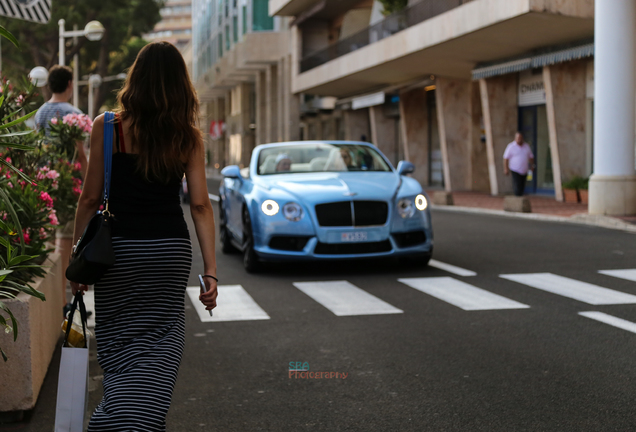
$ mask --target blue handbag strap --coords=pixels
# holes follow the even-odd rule
[[[104,151],[104,191],[103,193],[104,201],[107,207],[108,202],[111,182],[112,160],[112,151],[115,114],[112,112],[105,112],[104,117],[104,145],[103,143]]]

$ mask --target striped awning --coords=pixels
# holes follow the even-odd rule
[[[506,74],[518,72],[529,69],[542,67],[560,63],[594,56],[594,43],[587,43],[577,46],[543,53],[528,57],[501,62],[494,64],[486,65],[473,69],[472,74],[473,80],[477,80]]]

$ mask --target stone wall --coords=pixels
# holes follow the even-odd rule
[[[0,361],[0,412],[32,409],[35,405],[53,354],[62,335],[61,327],[63,316],[62,279],[62,262],[59,254],[51,254],[47,263],[47,275],[33,284],[34,288],[45,294],[46,302],[23,293],[13,300],[2,300],[12,310],[19,324],[19,335],[17,341],[13,342],[13,335],[0,332],[0,344],[9,358],[7,362]]]
[[[406,137],[406,144],[408,148],[409,158],[411,162],[415,165],[416,169],[412,176],[416,179],[423,185],[428,185],[429,179],[429,151],[428,132],[429,126],[428,122],[427,93],[423,87],[409,91],[400,93],[400,108],[402,127]]]

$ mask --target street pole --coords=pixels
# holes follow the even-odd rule
[[[93,94],[94,88],[92,84],[89,79],[88,86],[88,115],[91,120],[94,120],[94,96]]]
[[[73,106],[77,108],[78,106],[78,91],[79,83],[78,85],[79,75],[79,66],[78,62],[79,56],[76,52],[73,57]],[[75,47],[77,44],[77,36],[73,36],[73,46]],[[77,33],[78,27],[75,23],[74,28],[74,33]]]
[[[65,61],[65,41],[64,34],[65,30],[64,25],[65,27],[65,20],[61,18],[58,22],[59,28],[59,59],[58,64],[60,65],[64,65]]]

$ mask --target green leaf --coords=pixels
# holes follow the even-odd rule
[[[20,238],[21,250],[24,252],[25,247],[24,238],[21,225],[19,219],[11,202],[9,197],[4,190],[0,188],[0,197],[4,200],[6,204],[7,210],[15,224],[17,225],[18,231],[17,231]],[[7,248],[8,257],[9,256],[9,252],[11,248]]]
[[[13,270],[3,269],[5,270],[0,270],[0,276],[5,276],[13,272]]]
[[[9,163],[4,159],[0,158],[0,164],[4,165],[8,168],[13,171],[27,182],[32,183],[32,180],[22,172],[17,169],[16,167]]]
[[[11,246],[8,240],[3,237],[0,237],[0,245],[1,245],[8,249],[12,247]],[[17,233],[16,234],[17,236]]]
[[[0,138],[12,137],[17,136],[21,136],[31,134],[35,132],[34,130],[29,130],[27,131],[22,131],[5,134],[0,135]],[[0,99],[1,99],[5,96],[1,96]],[[1,106],[1,101],[0,104]]]
[[[2,36],[9,40],[12,44],[18,48],[20,48],[19,42],[17,40],[11,33],[2,26],[0,26],[0,36]]]
[[[37,112],[37,110],[30,113],[11,122],[1,125],[0,124],[0,129],[5,129],[16,125],[22,123],[28,119],[34,116]]]
[[[46,300],[45,295],[41,292],[36,290],[28,285],[18,283],[14,281],[6,281],[6,285],[7,285],[32,296],[44,301]]]
[[[0,354],[1,354],[4,361],[6,362],[8,359],[8,358],[5,353],[0,346]]]
[[[4,303],[0,302],[0,309],[4,310],[9,316],[11,320],[13,328],[14,338],[14,342],[17,338],[18,334],[18,325],[17,321],[11,311]]]
[[[35,147],[33,146],[19,144],[9,143],[1,143],[0,141],[0,146],[11,149],[20,150],[35,150]]]
[[[19,264],[25,261],[35,258],[39,257],[36,255],[34,256],[22,255],[14,258],[9,261],[8,266],[9,267],[17,266]]]
[[[14,111],[14,112],[9,114],[2,119],[1,122],[3,122],[17,114],[21,111],[22,111],[23,108],[19,108],[18,110]]]

